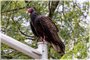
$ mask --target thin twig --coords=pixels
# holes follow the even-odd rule
[[[21,8],[16,8],[14,9],[1,12],[2,13],[10,12],[23,9],[27,7],[19,7]]]

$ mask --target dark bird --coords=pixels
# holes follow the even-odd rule
[[[65,53],[65,46],[61,40],[58,35],[58,31],[60,31],[58,29],[54,23],[51,19],[50,17],[43,16],[38,14],[34,9],[35,8],[29,8],[28,11],[29,14],[30,12],[31,19],[30,23],[32,31],[34,34],[36,36],[40,38],[40,41],[46,41],[51,44],[54,49],[62,55]]]

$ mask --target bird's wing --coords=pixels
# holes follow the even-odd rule
[[[50,17],[46,17],[49,18],[50,21],[53,25],[57,32],[59,32],[58,28],[57,27],[53,21],[52,21]]]
[[[46,42],[47,41],[50,43],[52,43],[56,51],[57,50],[59,53],[60,51],[64,53],[65,49],[65,46],[59,37],[57,33],[57,29],[55,25],[50,19],[50,18],[43,16],[39,17],[37,17],[36,20],[36,24],[35,22],[36,26],[36,30],[39,32],[44,33],[44,34],[47,38]]]
[[[34,35],[38,37],[38,35],[35,29],[33,24],[32,23],[31,21],[30,23],[31,29]]]
[[[47,36],[49,37],[51,34],[52,38],[55,37],[54,35],[56,35],[57,38],[58,34],[57,36],[58,28],[57,30],[56,26],[49,17],[41,16],[40,16],[36,18],[35,23],[37,25],[35,25],[37,32],[39,32],[43,33]],[[59,39],[54,39],[57,40]]]
[[[37,18],[36,22],[40,25],[41,25],[44,30],[46,30],[47,27],[49,29],[49,31],[58,32],[59,31],[55,24],[49,17],[41,16]]]

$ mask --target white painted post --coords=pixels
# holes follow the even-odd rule
[[[48,58],[48,51],[47,46],[47,42],[38,42],[38,49],[36,50],[40,51],[41,55],[42,53],[41,60],[47,60]]]
[[[33,48],[29,46],[18,41],[2,33],[0,33],[0,38],[2,43],[6,44],[11,47],[29,56],[36,59],[40,59],[41,57],[41,56],[40,52]]]

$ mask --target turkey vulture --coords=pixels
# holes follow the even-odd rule
[[[59,31],[55,24],[54,23],[51,19],[50,17],[43,16],[38,14],[35,10],[34,8],[28,8],[28,13],[30,13],[31,20],[30,23],[32,31],[34,34],[36,36],[40,38],[40,41],[44,41],[44,40],[51,44],[54,49],[62,55],[65,53],[65,46],[59,37],[57,32]]]

